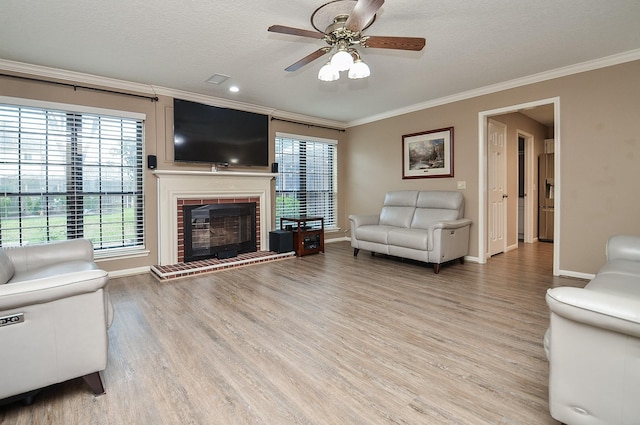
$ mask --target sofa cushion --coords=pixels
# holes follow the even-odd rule
[[[419,208],[429,208],[438,209],[455,210],[459,215],[455,219],[463,217],[464,213],[464,198],[461,192],[447,191],[423,191],[419,193],[416,205]]]
[[[607,261],[598,272],[598,276],[603,275],[611,274],[618,275],[622,275],[635,276],[636,278],[640,278],[640,262],[621,259],[616,259]]]
[[[418,197],[418,191],[408,190],[401,191],[391,191],[386,193],[384,201],[383,206],[398,206],[415,207]]]
[[[388,244],[388,232],[395,227],[390,226],[380,225],[365,225],[359,227],[355,229],[355,235],[357,239],[369,242],[384,244]]]
[[[77,260],[73,261],[68,261],[52,265],[48,265],[43,267],[31,269],[23,272],[17,273],[11,283],[23,282],[50,277],[52,276],[63,275],[73,273],[79,273],[94,270],[99,270],[96,264],[90,261],[82,260]]]
[[[426,251],[429,250],[428,241],[428,231],[416,229],[390,229],[388,237],[388,243],[389,245],[405,247],[407,248]]]
[[[457,220],[463,217],[464,213],[464,200],[463,196],[460,192],[438,191],[425,191],[419,193],[416,203],[417,208],[411,223],[409,227],[420,229],[428,229],[436,222]]]
[[[604,293],[609,293],[617,295],[622,295],[629,298],[640,299],[640,282],[638,281],[638,277],[622,274],[618,275],[613,273],[603,275],[599,274],[584,287],[587,289]]]
[[[415,212],[410,225],[410,228],[415,229],[430,229],[434,223],[445,221],[455,221],[458,217],[458,212],[455,210],[440,209],[424,208],[416,208]]]
[[[13,264],[9,258],[4,252],[5,251],[0,250],[0,284],[4,284],[8,282],[13,276],[15,271]]]
[[[414,214],[415,208],[413,207],[391,206],[386,206],[382,208],[380,215],[379,224],[384,225],[397,227],[404,228],[409,228]]]

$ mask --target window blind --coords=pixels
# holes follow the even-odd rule
[[[0,104],[0,246],[15,246],[78,238],[89,238],[97,251],[131,247],[142,247],[144,243],[143,150],[143,120],[139,119],[16,105]]]
[[[325,229],[337,228],[337,141],[333,140],[318,139],[292,135],[285,135],[278,133],[275,140],[275,156],[279,172],[276,178],[276,227],[280,228],[280,217],[319,216],[324,217]]]

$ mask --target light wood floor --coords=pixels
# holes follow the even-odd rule
[[[436,276],[431,268],[362,252],[354,259],[348,241],[326,245],[326,253],[268,263],[162,283],[147,275],[114,279],[109,283],[116,317],[110,331],[109,365],[103,376],[107,394],[95,398],[80,379],[44,389],[31,407],[14,404],[0,407],[0,424],[389,424],[558,424],[547,414],[547,365],[541,341],[549,322],[544,290],[557,285],[584,286],[585,281],[552,277],[552,244],[542,243],[522,245],[517,250],[492,258],[487,265],[451,263]]]

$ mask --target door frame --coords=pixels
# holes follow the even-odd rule
[[[479,262],[483,264],[487,262],[487,244],[488,212],[487,191],[488,145],[487,134],[488,120],[491,116],[517,112],[523,109],[549,104],[554,104],[554,161],[555,173],[554,178],[555,182],[554,193],[555,198],[554,219],[553,268],[553,276],[559,276],[561,237],[561,188],[561,169],[560,164],[561,160],[560,103],[560,96],[536,101],[508,106],[492,110],[480,111],[478,115],[478,133],[479,137],[478,148],[478,182],[478,244]]]
[[[524,221],[524,243],[534,243],[537,239],[534,230],[534,215],[537,210],[537,206],[534,202],[537,198],[532,195],[538,191],[535,191],[534,180],[535,173],[534,136],[524,131],[517,129],[515,134],[524,138],[525,142],[524,151],[524,184],[525,188]]]

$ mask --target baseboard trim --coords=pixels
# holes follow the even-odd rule
[[[108,272],[110,278],[114,278],[123,277],[141,274],[148,273],[150,272],[150,266],[141,267],[128,269],[119,270]]]

